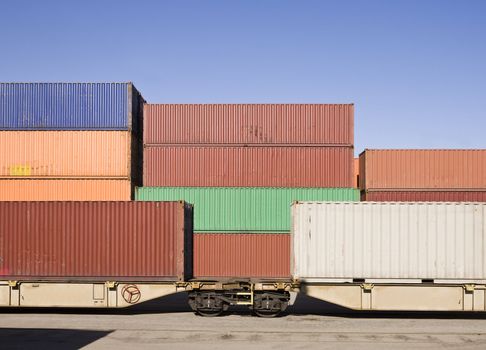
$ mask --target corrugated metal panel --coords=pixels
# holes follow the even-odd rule
[[[140,115],[133,115],[134,110],[141,114],[140,108],[143,100],[131,83],[0,83],[0,129],[9,130],[46,130],[50,129],[71,130],[127,130],[138,129]],[[139,104],[135,110],[133,104]]]
[[[268,231],[285,232],[290,230],[290,204],[296,200],[337,201],[359,201],[359,191],[355,189],[321,188],[238,188],[224,187],[220,188],[174,187],[144,187],[136,189],[136,200],[184,200],[194,205],[194,225],[196,231],[222,232],[261,231]]]
[[[80,177],[112,177],[129,178],[130,174],[131,137],[130,132],[122,131],[0,131],[0,176],[9,178],[16,177],[29,178],[46,177],[57,178]]]
[[[353,131],[354,113],[354,106],[350,104],[156,104],[146,104],[144,108],[144,144],[316,144],[328,144],[353,145],[354,141]]]
[[[243,234],[211,233],[209,234],[194,234],[194,277],[199,278],[235,277],[252,278],[290,278],[290,234]]]
[[[353,187],[353,149],[349,147],[218,147],[201,147],[197,146],[185,147],[167,147],[153,146],[144,148],[144,186],[213,186],[236,187]]]
[[[354,180],[354,184],[353,187],[359,188],[359,158],[355,158],[353,163],[354,165],[354,172],[353,176]]]
[[[81,278],[101,280],[112,280],[161,279],[180,280],[191,271],[184,271],[184,254],[192,255],[192,246],[184,246],[184,239],[193,234],[185,224],[185,220],[190,217],[189,206],[185,211],[183,203],[174,202],[0,202],[0,257],[0,278],[16,280],[54,278],[67,280]]]
[[[416,201],[423,202],[427,201],[432,202],[486,202],[486,191],[380,191],[376,192],[371,192],[363,193],[361,197],[363,201],[377,201],[381,202],[386,201],[405,201],[412,202]]]
[[[18,180],[12,179],[7,180],[0,180],[0,201],[129,201],[132,197],[132,186],[129,180],[49,180],[37,179],[33,180],[27,179]]]
[[[361,163],[360,173],[366,175],[362,182],[361,189],[439,189],[486,189],[486,150],[366,150],[360,157],[364,157]]]
[[[293,222],[292,237],[293,263],[292,270],[294,278],[309,279],[344,278],[427,279],[486,279],[486,205],[477,203],[379,203],[375,202],[347,203],[304,202],[293,205],[292,210]]]

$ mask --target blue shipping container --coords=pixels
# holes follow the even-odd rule
[[[137,130],[141,124],[141,119],[143,99],[131,83],[0,83],[0,130],[7,130]]]

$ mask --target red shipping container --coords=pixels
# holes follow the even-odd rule
[[[486,150],[392,150],[366,150],[360,154],[360,190],[445,190],[486,189]]]
[[[0,202],[0,279],[13,280],[128,280],[132,281],[143,280],[183,280],[192,276],[192,206],[182,202]]]
[[[144,144],[151,144],[262,144],[299,144],[314,145],[331,144],[352,146],[354,142],[353,130],[354,126],[354,106],[350,104],[145,104],[144,109]]]
[[[486,191],[375,191],[371,192],[363,192],[361,195],[361,201],[394,202],[408,202],[406,201],[415,202],[486,202]]]
[[[205,233],[203,234],[194,234],[194,276],[199,279],[210,278],[229,278],[233,277],[254,278],[290,278],[290,233],[278,234],[246,233]]]
[[[335,187],[349,188],[354,186],[353,169],[353,147],[347,147],[255,147],[189,146],[185,147],[175,146],[168,147],[156,146],[150,146],[144,148],[144,186],[168,186],[203,187],[207,186],[230,187]]]

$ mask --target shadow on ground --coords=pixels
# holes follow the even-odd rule
[[[321,316],[332,316],[352,318],[399,318],[432,319],[486,319],[486,312],[451,312],[425,311],[421,312],[413,311],[356,311],[342,307],[338,305],[326,302],[319,299],[313,298],[301,293],[299,293],[294,304],[288,308],[286,313],[298,316],[312,315]]]
[[[45,307],[39,308],[0,308],[0,315],[3,313],[45,313],[68,314],[122,314],[126,315],[135,314],[151,314],[149,313],[158,314],[167,313],[192,312],[187,301],[187,293],[182,292],[155,299],[126,308],[43,308]]]
[[[301,316],[311,315],[320,316],[330,316],[354,318],[406,318],[429,319],[486,319],[486,312],[482,313],[478,312],[421,312],[391,311],[387,312],[379,311],[355,311],[333,304],[299,293],[293,305],[289,307],[282,317],[290,315]],[[181,292],[146,302],[127,308],[120,309],[60,308],[0,308],[0,313],[33,313],[77,314],[118,314],[123,315],[146,314],[183,313],[192,312],[187,302],[187,293]],[[232,307],[228,313],[229,315],[252,316],[251,310],[245,306]]]
[[[28,328],[21,328],[17,329],[11,328],[0,328],[0,348],[5,349],[30,349],[34,348],[43,349],[78,349],[88,345],[107,335],[113,331],[70,330],[66,329],[50,329]]]

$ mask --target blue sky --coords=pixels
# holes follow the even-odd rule
[[[121,1],[29,1],[18,0],[0,2],[0,81],[133,81],[148,102],[175,103],[355,103],[355,132],[356,154],[365,148],[486,148],[486,1],[412,1],[358,1]]]

